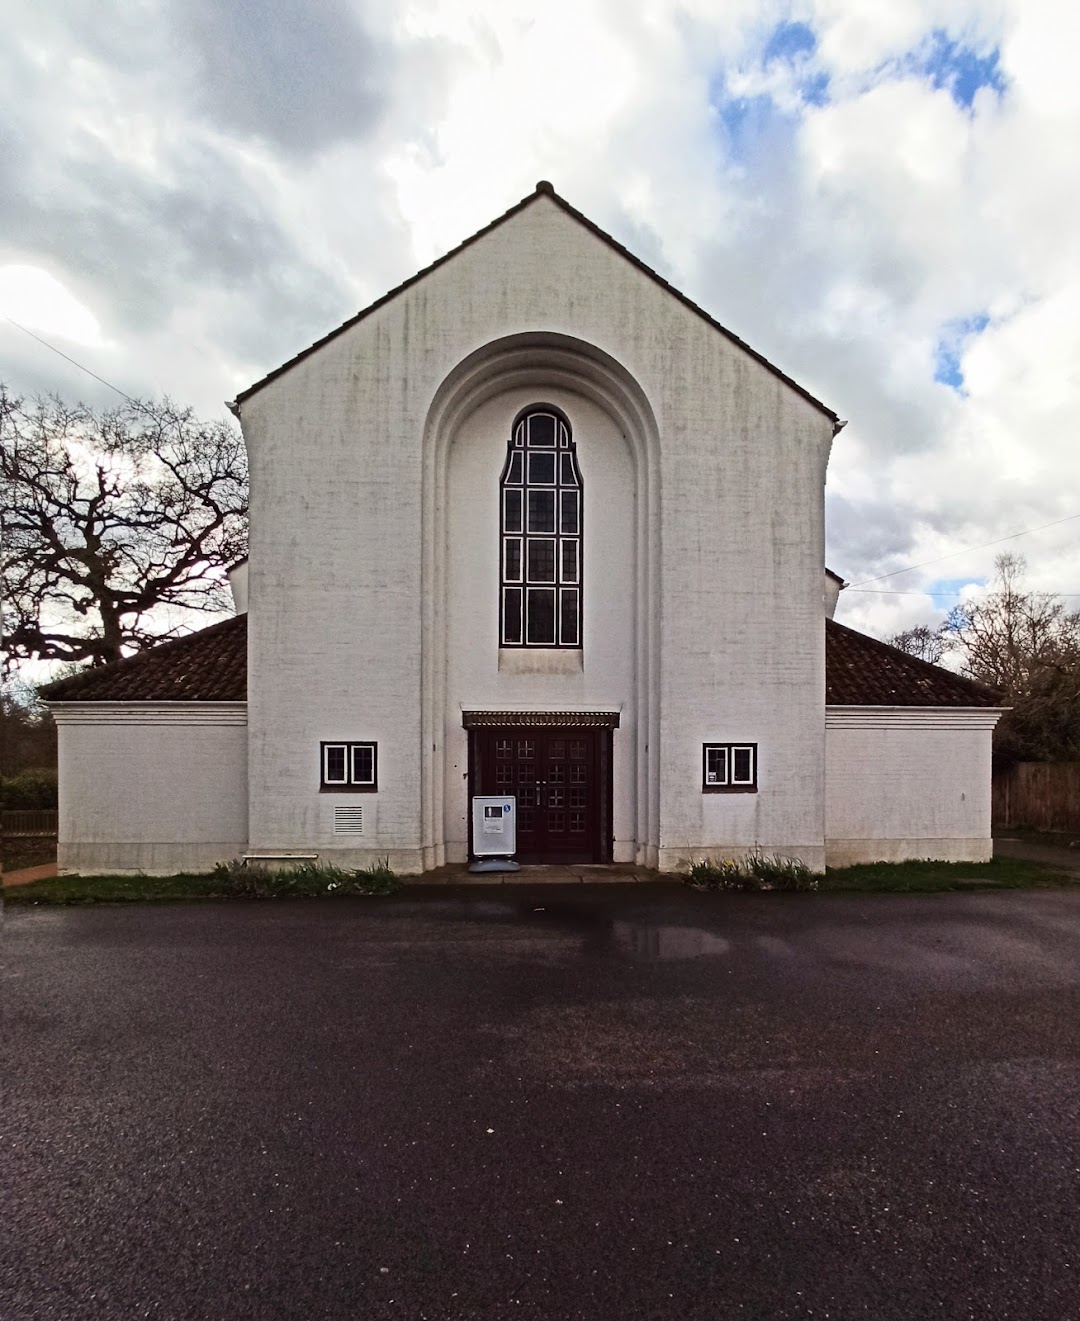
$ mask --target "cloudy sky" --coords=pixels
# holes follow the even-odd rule
[[[828,562],[850,582],[838,618],[879,635],[939,618],[960,593],[980,590],[1001,548],[1025,553],[1032,584],[1065,594],[1080,609],[1080,517],[1080,479],[1080,77],[1080,6],[1053,0],[409,0],[9,0],[0,64],[0,376],[21,394],[46,390],[103,403],[111,392],[12,324],[13,320],[132,395],[169,394],[211,416],[245,386],[515,203],[541,178],[851,422],[835,444],[828,487]],[[999,547],[952,553],[1057,521],[1057,525]]]

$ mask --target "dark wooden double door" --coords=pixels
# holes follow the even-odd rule
[[[574,864],[610,861],[611,850],[611,788],[610,765],[611,730],[598,728],[514,727],[473,730],[473,794],[512,794],[517,800],[517,860],[525,863]]]

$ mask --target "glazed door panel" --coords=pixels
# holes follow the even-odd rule
[[[517,800],[517,857],[520,862],[590,863],[604,860],[601,829],[603,797],[608,791],[602,765],[601,740],[609,732],[591,728],[523,728],[475,730],[474,763],[476,794],[513,794]]]

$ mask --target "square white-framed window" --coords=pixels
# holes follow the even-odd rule
[[[377,792],[377,742],[339,742],[325,741],[320,744],[320,790],[324,792]]]
[[[704,743],[702,757],[702,792],[719,793],[758,792],[758,748],[756,743]]]

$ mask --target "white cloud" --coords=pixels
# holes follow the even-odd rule
[[[163,390],[217,413],[220,402],[512,205],[541,177],[847,418],[829,473],[829,561],[850,579],[866,579],[1077,512],[1080,471],[1074,419],[1080,414],[1080,245],[1076,233],[1080,83],[1074,73],[1080,14],[1052,0],[908,0],[903,4],[857,4],[850,0],[551,0],[411,0],[388,7],[355,0],[277,1],[274,23],[228,25],[218,8],[171,2],[142,6],[74,0],[61,11],[19,0],[0,59],[0,109],[11,128],[0,150],[0,265],[41,271],[73,300],[48,326],[58,336],[81,326],[86,364],[128,391]],[[992,548],[881,584],[905,595],[842,597],[841,618],[881,633],[939,617],[946,602],[916,593],[940,577],[982,579],[992,570]],[[1025,551],[1039,586],[1080,591],[1077,522],[1011,544]],[[14,385],[79,393],[97,388],[58,359],[0,327]],[[964,392],[934,379],[943,340],[956,355]],[[781,24],[802,24],[789,48],[767,46]],[[296,61],[283,63],[277,30],[295,35]]]
[[[70,293],[62,282],[50,273],[35,266],[13,264],[0,267],[0,314],[29,329],[59,338],[71,344],[99,347],[104,345],[99,322],[91,310]]]

